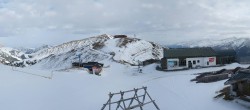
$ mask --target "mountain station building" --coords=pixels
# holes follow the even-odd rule
[[[161,60],[161,69],[166,70],[174,70],[190,68],[196,68],[203,67],[216,66],[216,53],[212,48],[208,47],[203,47],[205,48],[180,48],[168,49],[164,49],[164,55],[162,59]]]
[[[217,62],[216,60],[217,65],[220,64],[218,65],[230,64],[236,62],[237,58],[236,51],[232,49],[215,49],[217,55],[216,58]]]

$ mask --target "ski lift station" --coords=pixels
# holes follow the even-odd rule
[[[216,53],[212,48],[208,47],[204,48],[184,48],[168,49],[164,49],[164,56],[161,60],[161,69],[166,70],[174,70],[192,68],[207,67],[212,66],[216,66]]]

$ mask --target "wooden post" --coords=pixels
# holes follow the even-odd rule
[[[113,93],[112,95],[110,91],[109,95],[109,99],[106,104],[105,103],[101,109],[102,110],[104,110],[107,105],[109,104],[109,110],[111,110],[111,98],[113,97]]]
[[[132,90],[125,91],[121,91],[117,93],[109,93],[109,99],[106,104],[105,103],[101,109],[102,110],[104,110],[107,105],[108,105],[109,109],[110,110],[111,110],[111,105],[113,104],[117,104],[116,109],[117,110],[120,108],[122,110],[129,110],[137,108],[140,108],[140,110],[143,110],[143,106],[150,103],[153,103],[157,110],[160,110],[156,103],[155,104],[155,100],[153,100],[150,96],[147,91],[147,87],[144,87],[140,88],[135,88]],[[133,96],[128,98],[124,98],[124,94],[127,93],[132,93],[130,92],[134,92],[134,95]],[[118,101],[114,101],[112,102],[111,100],[114,95],[116,95],[120,96],[120,99]],[[143,89],[144,93],[142,95],[138,94],[138,91],[142,91]],[[146,98],[147,97],[151,100],[147,102],[145,102]],[[138,102],[138,104],[132,105],[134,101]],[[126,105],[125,101],[129,101],[129,103],[130,104]],[[142,97],[141,101],[140,98],[140,97]]]
[[[151,96],[149,95],[147,91],[147,87],[144,88],[147,95],[150,99],[152,101],[153,101],[153,103],[157,109],[158,110],[160,110],[158,106],[157,105],[154,100],[152,100]]]

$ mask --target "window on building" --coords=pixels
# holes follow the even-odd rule
[[[196,64],[196,61],[194,59],[193,64]]]
[[[178,66],[178,62],[176,61],[168,61],[168,67],[177,67]]]
[[[180,59],[179,66],[186,66],[186,60],[184,59]]]
[[[178,62],[177,64],[177,61],[174,61],[174,66],[177,66]]]
[[[200,60],[197,60],[197,63],[200,63]]]

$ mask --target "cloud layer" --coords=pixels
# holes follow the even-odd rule
[[[222,38],[235,36],[238,37],[244,37],[249,36],[250,14],[250,0],[244,0],[239,1],[231,0],[225,0],[221,1],[215,0],[154,0],[0,0],[0,41],[6,45],[17,46],[37,46],[43,44],[56,44],[70,40],[82,38],[105,33],[110,34],[125,34],[132,35],[136,34],[136,36],[147,40],[151,40],[162,43],[171,43],[181,41],[196,39],[206,38],[210,37],[215,38],[221,37]],[[19,42],[16,42],[17,38]]]

